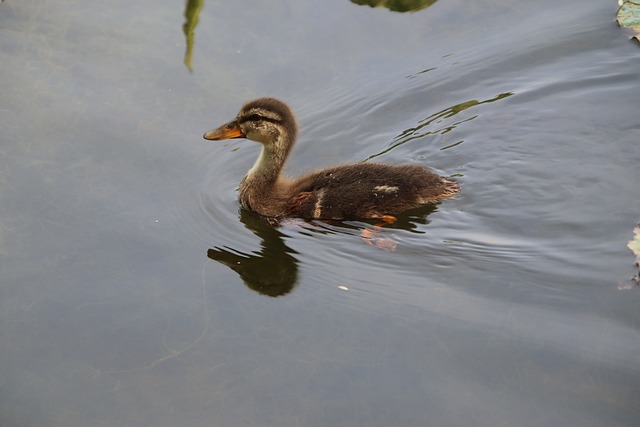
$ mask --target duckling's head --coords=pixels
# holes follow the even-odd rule
[[[233,138],[245,138],[262,143],[267,147],[287,151],[296,139],[297,128],[294,116],[289,107],[283,102],[273,98],[260,98],[247,102],[241,109],[235,119],[219,127],[204,134],[204,138],[210,140],[221,140]]]

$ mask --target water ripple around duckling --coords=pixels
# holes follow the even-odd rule
[[[178,216],[190,235],[206,244],[228,244],[242,239],[242,227],[238,220],[238,204],[236,198],[236,189],[242,173],[238,173],[238,182],[231,174],[242,168],[233,166],[239,157],[229,152],[229,148],[227,143],[225,146],[211,147],[211,151],[207,154],[194,159],[193,187],[190,199],[176,207]]]

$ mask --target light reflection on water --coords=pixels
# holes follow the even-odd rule
[[[586,425],[632,426],[637,422],[640,367],[638,360],[637,289],[618,291],[616,284],[638,272],[626,245],[638,220],[637,71],[635,49],[613,24],[612,9],[594,2],[516,4],[437,2],[418,13],[403,14],[357,6],[349,1],[277,3],[266,9],[251,2],[205,3],[196,32],[191,74],[184,69],[183,3],[25,1],[0,4],[0,61],[3,65],[0,160],[0,332],[0,424],[13,426],[174,425],[425,425]],[[255,142],[210,143],[200,139],[203,131],[232,117],[243,100],[265,95],[287,99],[298,114],[303,134],[287,168],[293,174],[341,162],[359,162],[376,155],[380,161],[424,163],[461,181],[462,193],[454,199],[401,215],[398,223],[377,232],[398,244],[391,252],[364,243],[360,232],[373,224],[290,221],[277,228],[238,208],[235,189],[260,152]]]

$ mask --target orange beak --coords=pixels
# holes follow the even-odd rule
[[[246,136],[242,131],[239,126],[238,122],[234,120],[226,124],[219,127],[219,128],[208,131],[203,135],[204,139],[211,140],[222,140],[236,138],[245,138]]]

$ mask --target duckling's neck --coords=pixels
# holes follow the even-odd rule
[[[277,189],[277,184],[282,181],[281,174],[283,168],[287,157],[290,145],[290,141],[287,140],[281,135],[276,143],[262,143],[262,149],[258,158],[241,183],[239,191],[239,197],[242,204],[246,207],[255,207],[259,200],[274,197]]]
[[[252,167],[248,172],[245,179],[254,182],[260,182],[266,184],[272,184],[276,182],[283,168],[286,158],[286,152],[279,148],[281,144],[273,145],[262,144],[262,148],[258,158]]]
[[[282,162],[279,158],[278,153],[264,145],[262,145],[260,154],[251,169],[247,173],[245,180],[267,183],[275,181],[282,168]]]

